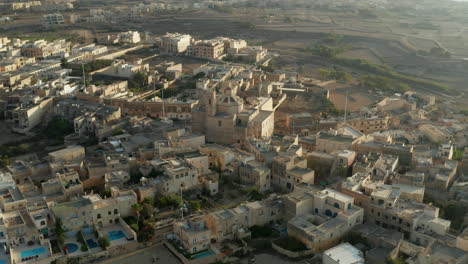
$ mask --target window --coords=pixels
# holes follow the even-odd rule
[[[222,125],[222,121],[218,121],[218,126],[221,127]]]
[[[101,214],[98,214],[97,217],[97,219],[100,219],[101,218]]]
[[[114,214],[118,214],[118,209],[114,209]]]

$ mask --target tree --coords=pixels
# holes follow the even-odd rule
[[[191,207],[193,211],[199,211],[201,209],[201,205],[200,201],[196,200],[193,200],[189,202],[190,206]]]
[[[61,67],[63,68],[67,68],[68,66],[68,60],[66,58],[62,58],[61,61]]]
[[[148,203],[144,203],[142,206],[142,208],[141,215],[146,219],[152,217],[154,209],[153,205]]]
[[[72,122],[64,118],[59,116],[55,116],[49,122],[44,130],[44,134],[49,138],[57,139],[59,140],[63,140],[64,136],[70,134],[74,132],[74,127]]]
[[[168,196],[163,196],[158,199],[157,198],[156,206],[161,209],[169,207],[174,207],[172,208],[179,207],[182,203],[182,202],[180,197],[176,195],[172,195]]]
[[[389,256],[386,260],[386,264],[404,264],[405,262],[402,258],[398,258],[394,259],[390,257]]]
[[[147,178],[156,178],[163,175],[163,171],[159,170],[156,170],[154,167],[149,174],[148,173]]]
[[[4,155],[5,156],[0,156],[0,168],[3,168],[8,166],[12,163],[11,162],[8,156]]]
[[[198,73],[192,77],[195,81],[196,80],[204,78],[206,75],[204,72],[200,72]]]
[[[57,240],[60,246],[63,247],[65,240],[65,232],[63,228],[61,219],[59,218],[57,218],[55,225],[55,231],[57,238]]]
[[[463,159],[463,155],[464,153],[463,149],[456,149],[453,154],[453,155],[452,159],[454,160],[461,161]]]
[[[98,243],[102,249],[103,248],[105,251],[110,245],[110,241],[105,237],[99,237],[98,239]]]
[[[136,232],[140,231],[139,230],[139,225],[135,223],[133,224],[131,224],[130,227]]]
[[[133,168],[130,173],[130,181],[128,182],[135,184],[140,182],[140,180],[143,176],[143,175],[138,168]]]
[[[146,74],[141,72],[137,72],[129,82],[129,87],[132,91],[137,92],[141,92],[145,90],[147,83],[147,76]]]
[[[320,69],[319,70],[320,78],[323,80],[338,80],[346,82],[348,82],[352,81],[352,76],[347,72],[334,70]]]
[[[132,205],[132,209],[133,209],[137,218],[137,223],[139,223],[139,220],[141,212],[143,208],[143,206],[141,204],[137,203],[136,203]]]

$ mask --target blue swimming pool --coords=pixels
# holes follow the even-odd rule
[[[87,239],[86,241],[89,247],[90,248],[94,248],[98,247],[98,245],[94,239]]]
[[[210,251],[202,251],[204,252],[200,252],[195,254],[191,256],[193,259],[197,259],[207,257],[213,255],[214,253]]]
[[[0,264],[5,264],[7,262],[4,260],[0,260]]]
[[[46,252],[45,248],[41,247],[40,248],[30,249],[32,250],[21,251],[19,254],[21,259],[22,258],[26,258],[42,254]]]
[[[68,243],[64,245],[66,246],[65,247],[67,248],[68,252],[69,253],[73,253],[77,251],[78,249],[78,245],[73,243]]]
[[[108,232],[108,237],[110,241],[117,240],[122,238],[126,238],[125,237],[124,233],[120,230],[116,230],[118,231],[112,231]]]

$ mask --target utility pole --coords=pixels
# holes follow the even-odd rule
[[[344,122],[345,124],[347,120],[347,116],[348,100],[348,90],[346,93],[345,108],[344,118]]]
[[[184,184],[183,183],[180,185],[180,189],[181,205],[181,214],[183,220],[184,217],[184,208],[183,193]]]
[[[165,109],[164,94],[164,87],[161,88],[162,105],[163,116],[163,120],[165,120]]]
[[[85,74],[84,63],[82,63],[82,67],[83,79],[84,87],[86,90],[86,79]]]

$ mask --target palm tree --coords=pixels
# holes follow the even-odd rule
[[[140,203],[136,203],[132,205],[132,209],[134,210],[137,217],[137,224],[139,224],[139,219],[141,212],[143,208],[143,207]]]

